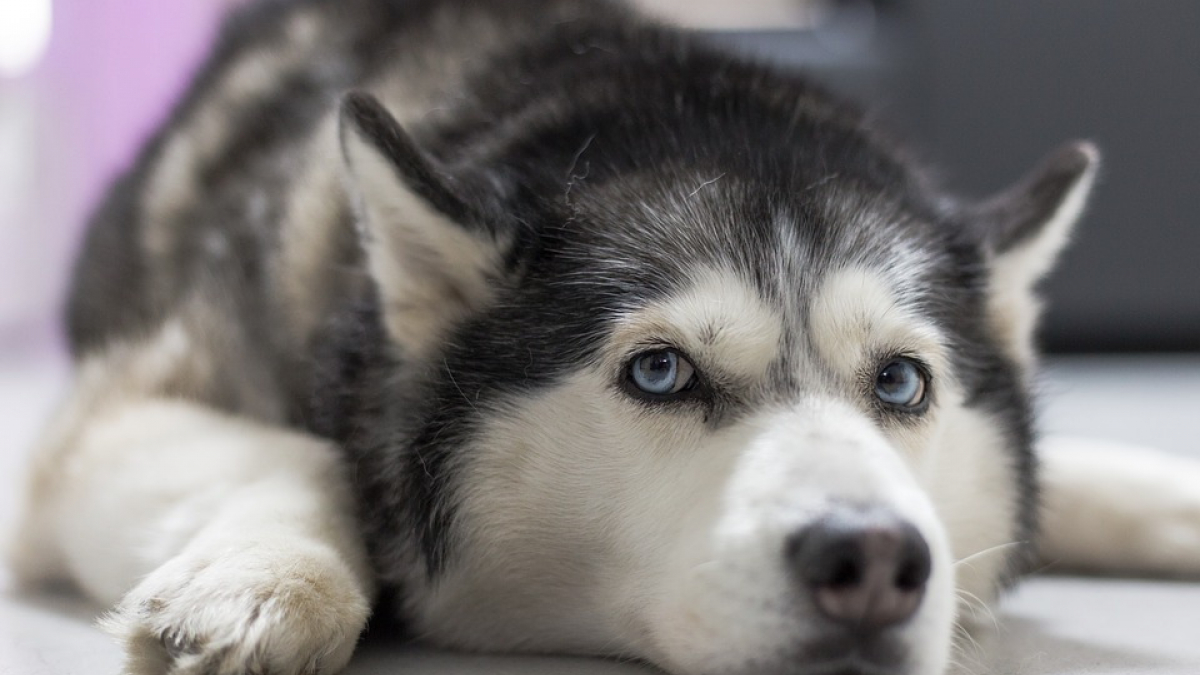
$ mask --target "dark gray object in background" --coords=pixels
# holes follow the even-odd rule
[[[915,0],[911,2],[844,2],[825,26],[809,33],[757,33],[720,36],[752,53],[804,66],[865,102],[945,172],[950,187],[967,196],[985,196],[1011,183],[1059,143],[1076,138],[1091,138],[1101,147],[1106,161],[1089,212],[1057,271],[1046,285],[1049,305],[1042,342],[1056,352],[1200,350],[1200,3],[1193,0],[1011,0],[983,2],[956,0]]]

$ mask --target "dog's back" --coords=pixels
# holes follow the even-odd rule
[[[71,348],[79,359],[154,341],[169,322],[181,323],[209,345],[192,345],[193,364],[150,384],[165,393],[199,397],[223,408],[276,420],[295,416],[311,382],[310,365],[326,316],[365,291],[351,204],[340,179],[335,117],[340,96],[352,88],[370,88],[434,150],[462,151],[453,161],[471,162],[470,154],[507,133],[500,120],[575,75],[571,64],[595,49],[623,54],[644,47],[647,28],[631,22],[622,7],[583,0],[453,0],[296,0],[253,3],[229,17],[213,54],[163,128],[145,147],[133,169],[116,183],[94,217],[76,269],[67,318]]]
[[[67,319],[74,354],[83,357],[124,345],[152,344],[170,321],[185,327],[192,340],[189,366],[151,377],[155,390],[206,400],[221,408],[276,421],[300,422],[323,375],[312,368],[327,348],[330,319],[368,293],[352,204],[341,175],[335,107],[346,90],[372,90],[419,144],[468,189],[518,171],[527,191],[550,189],[569,173],[591,125],[650,127],[673,115],[707,116],[704,109],[683,113],[687,90],[703,90],[700,97],[736,99],[739,88],[750,113],[761,118],[763,136],[810,119],[826,120],[822,139],[849,160],[882,172],[881,189],[904,191],[906,175],[886,145],[865,146],[857,112],[801,79],[731,60],[691,36],[649,24],[616,4],[583,0],[451,0],[299,0],[250,4],[229,19],[212,57],[172,116],[96,213],[75,275]],[[664,134],[660,155],[675,153],[679,129]],[[656,150],[643,145],[624,165],[647,161]]]

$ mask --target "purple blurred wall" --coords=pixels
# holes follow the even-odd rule
[[[46,56],[29,72],[16,77],[0,77],[0,350],[35,341],[43,343],[56,340],[58,307],[86,216],[113,177],[130,164],[140,144],[164,116],[208,46],[227,0],[55,0],[53,7],[53,27]]]

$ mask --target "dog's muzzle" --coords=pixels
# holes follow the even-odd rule
[[[798,602],[811,605],[818,639],[810,641],[803,656],[797,659],[798,674],[835,672],[850,675],[888,675],[906,672],[907,650],[900,633],[920,609],[932,570],[931,548],[915,526],[883,506],[838,506],[789,537],[784,548],[784,564],[794,579]]]
[[[665,583],[670,601],[658,619],[659,637],[672,670],[689,674],[716,675],[934,675],[942,672],[948,656],[954,611],[954,576],[946,533],[931,501],[904,458],[868,419],[844,406],[830,404],[792,410],[759,420],[735,456],[737,460],[713,505],[718,517],[709,524],[698,519],[691,543]]]

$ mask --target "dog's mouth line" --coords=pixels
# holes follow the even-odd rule
[[[801,652],[796,655],[792,666],[783,668],[780,672],[789,675],[910,675],[910,669],[905,650],[897,643],[876,644],[849,643],[843,642],[839,644],[823,644],[807,653]]]

